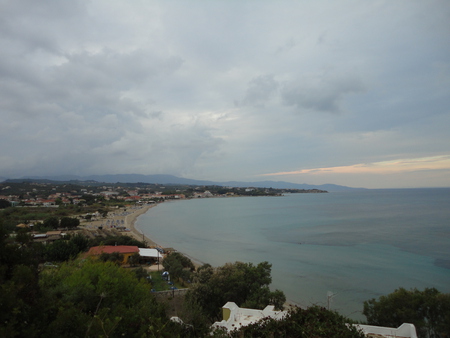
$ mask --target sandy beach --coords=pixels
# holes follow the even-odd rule
[[[157,205],[147,205],[137,209],[133,212],[125,217],[125,221],[126,227],[130,229],[130,232],[127,234],[130,234],[138,240],[146,242],[147,246],[152,247],[156,247],[159,245],[156,243],[148,237],[146,236],[135,227],[135,223],[138,217],[143,214],[147,212],[150,209],[156,206]]]
[[[145,213],[150,209],[157,205],[146,205],[142,206],[130,206],[125,208],[121,208],[114,211],[109,212],[106,218],[94,219],[89,221],[85,221],[80,224],[88,230],[94,230],[100,227],[106,230],[110,230],[116,232],[121,232],[119,234],[131,236],[140,241],[145,241],[148,247],[157,247],[158,244],[138,230],[135,226],[136,221],[139,216]],[[116,224],[123,228],[129,229],[129,231],[120,231],[112,224]]]

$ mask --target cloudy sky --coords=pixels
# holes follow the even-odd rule
[[[171,174],[188,178],[222,181],[234,180],[247,181],[275,180],[314,184],[330,183],[369,188],[450,186],[450,1],[386,1],[154,1],[0,0],[0,177],[71,174],[80,175],[129,173],[150,174]]]

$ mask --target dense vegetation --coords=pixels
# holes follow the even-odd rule
[[[169,274],[176,287],[189,287],[185,296],[159,296],[152,291],[170,288],[159,273],[152,279],[138,263],[138,257],[132,257],[129,268],[120,267],[121,256],[113,254],[104,254],[97,261],[86,260],[83,255],[91,246],[106,245],[131,245],[146,247],[144,243],[127,236],[87,238],[80,234],[70,235],[45,245],[33,240],[29,229],[15,227],[18,223],[36,220],[34,230],[46,231],[62,228],[78,228],[80,218],[73,216],[93,212],[104,214],[116,201],[108,201],[88,195],[84,195],[84,205],[61,205],[57,208],[29,207],[13,208],[7,200],[0,203],[0,337],[83,337],[185,337],[228,336],[222,331],[210,332],[211,323],[221,319],[221,307],[229,300],[242,307],[261,309],[270,304],[281,310],[286,299],[282,290],[271,291],[271,265],[267,262],[256,264],[237,262],[218,267],[206,264],[196,269],[188,258],[176,252],[169,255],[163,260],[163,267]],[[405,322],[414,323],[420,337],[450,338],[450,294],[442,294],[437,289],[407,290],[400,288],[391,294],[364,302],[364,314],[371,325],[397,327]],[[351,321],[335,312],[318,307],[311,307],[307,309],[293,308],[283,320],[277,321],[269,318],[230,333],[234,337],[363,337],[354,327],[346,324]],[[41,187],[49,193],[56,191],[47,184],[37,185],[35,193],[39,195]],[[80,187],[75,184],[57,188],[63,190],[69,188],[82,194]],[[216,193],[230,193],[222,187],[207,187]],[[29,188],[25,185],[10,185],[19,193]],[[172,315],[180,316],[184,324],[169,320]],[[202,192],[198,189],[185,188],[187,193]],[[257,189],[246,193],[260,194]],[[105,188],[95,185],[94,191]],[[142,184],[142,189],[152,188]],[[166,193],[178,191],[166,189]]]
[[[407,290],[403,288],[399,288],[389,295],[381,296],[378,300],[372,299],[364,302],[364,309],[363,313],[367,318],[369,324],[374,325],[392,327],[397,327],[404,323],[414,323],[419,337],[450,337],[450,294],[443,294],[434,288],[427,288],[422,291],[415,289]]]

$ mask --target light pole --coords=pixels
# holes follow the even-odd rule
[[[330,291],[328,291],[327,296],[327,309],[330,310],[330,304],[332,300],[333,297],[339,293],[333,293]]]

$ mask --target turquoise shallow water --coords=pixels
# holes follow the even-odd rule
[[[312,304],[327,305],[327,293],[331,292],[336,295],[332,299],[331,308],[355,319],[365,319],[361,314],[363,301],[389,293],[400,287],[435,287],[443,292],[450,292],[450,189],[403,189],[399,190],[372,190],[353,192],[336,192],[325,194],[293,194],[280,197],[252,197],[203,199],[172,202],[162,204],[139,217],[136,227],[161,245],[173,247],[197,260],[217,266],[236,261],[253,262],[269,261],[272,265],[273,287],[283,290],[290,300],[303,306]]]

